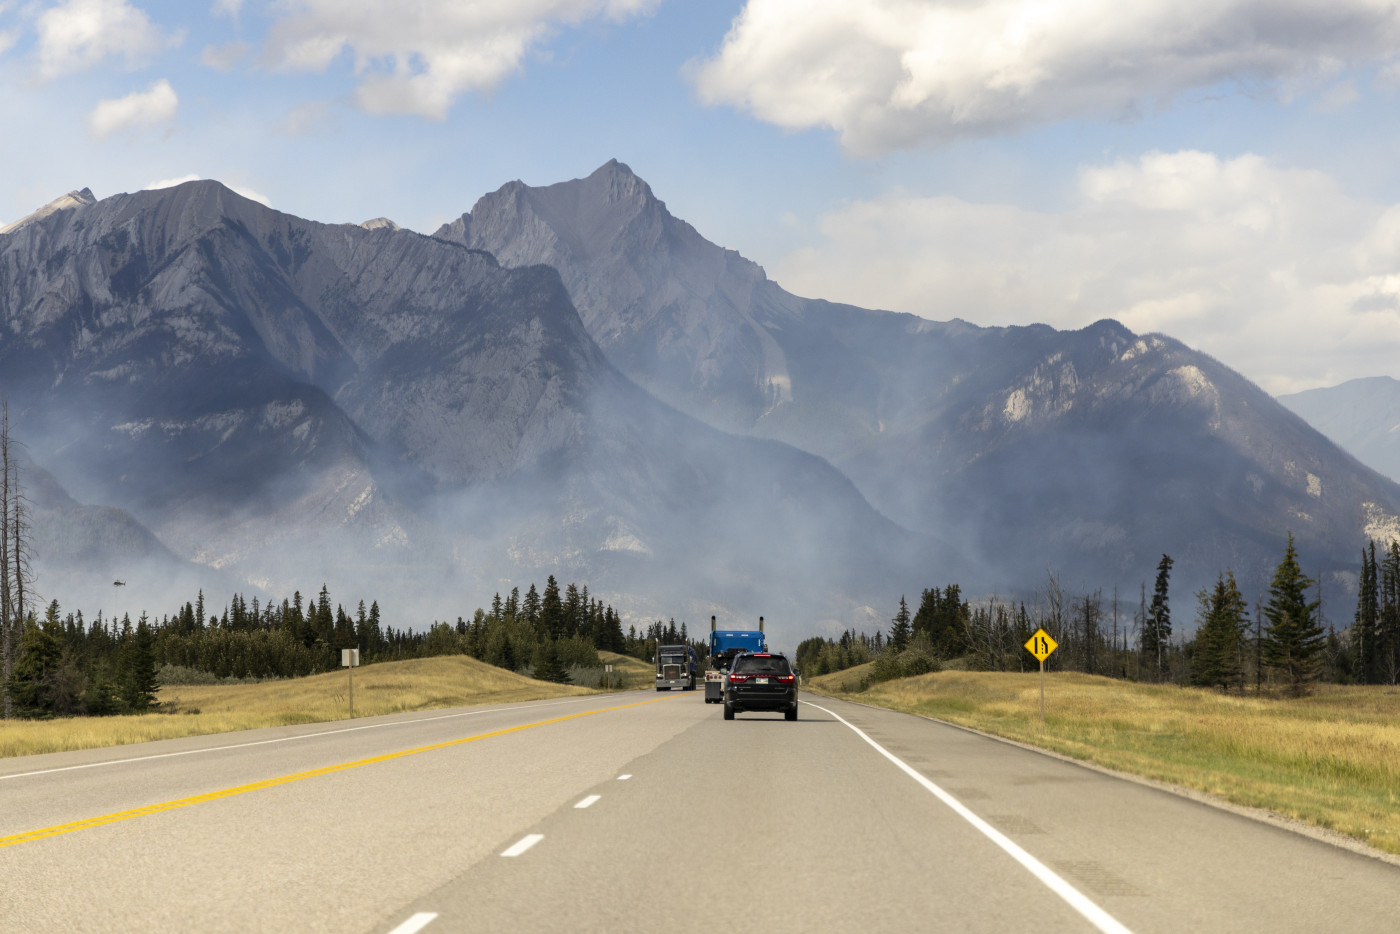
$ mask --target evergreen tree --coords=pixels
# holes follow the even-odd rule
[[[901,652],[908,646],[912,633],[911,614],[904,596],[902,595],[900,600],[898,612],[893,619],[890,634],[890,645],[896,653]]]
[[[533,665],[535,679],[556,683],[571,683],[571,676],[561,660],[557,646],[553,640],[546,639],[537,646],[534,654]]]
[[[1198,627],[1192,659],[1192,681],[1199,685],[1220,687],[1227,690],[1232,686],[1243,688],[1244,669],[1243,662],[1248,622],[1245,614],[1246,604],[1237,586],[1232,571],[1220,576],[1213,590],[1199,592]]]
[[[1376,649],[1375,662],[1380,683],[1400,684],[1400,542],[1392,541],[1386,550],[1380,569],[1380,592],[1379,632]]]
[[[1326,637],[1316,617],[1318,602],[1308,602],[1306,591],[1314,583],[1302,573],[1297,558],[1293,537],[1290,532],[1284,557],[1276,569],[1269,591],[1269,599],[1263,611],[1267,624],[1264,634],[1262,650],[1264,663],[1281,674],[1291,695],[1298,696],[1304,693],[1317,678],[1320,656]]]
[[[130,633],[122,657],[120,675],[120,694],[122,702],[129,711],[139,713],[149,710],[155,703],[159,686],[156,676],[156,666],[153,643],[153,637],[147,616],[143,613],[134,629]]]
[[[563,634],[564,628],[564,610],[557,581],[552,574],[548,576],[541,603],[540,620],[539,628],[545,636],[551,639],[559,638]]]
[[[13,666],[8,685],[15,716],[27,718],[49,717],[53,715],[53,707],[51,679],[59,664],[61,647],[59,641],[52,632],[41,626],[32,611],[26,619],[18,641],[17,659]]]
[[[1142,625],[1140,647],[1144,670],[1149,672],[1152,680],[1161,680],[1165,672],[1169,654],[1172,632],[1168,594],[1170,570],[1174,562],[1170,556],[1164,554],[1159,562],[1153,597]]]
[[[1354,673],[1357,681],[1363,684],[1373,684],[1379,681],[1380,610],[1379,573],[1375,550],[1375,542],[1371,540],[1368,548],[1362,550],[1362,559],[1358,590],[1358,602],[1352,629],[1351,640],[1354,656]]]

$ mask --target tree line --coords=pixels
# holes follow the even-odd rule
[[[798,667],[807,674],[823,674],[870,662],[869,682],[938,670],[955,658],[978,670],[1033,671],[1040,665],[1023,646],[1038,629],[1044,629],[1059,645],[1046,662],[1046,670],[1070,670],[1125,679],[1198,685],[1236,691],[1274,689],[1298,696],[1319,681],[1366,684],[1400,684],[1400,541],[1379,548],[1373,541],[1363,550],[1357,608],[1352,625],[1340,633],[1324,627],[1314,581],[1303,573],[1291,533],[1264,597],[1252,611],[1231,571],[1222,571],[1214,584],[1195,593],[1195,630],[1190,638],[1175,637],[1169,589],[1173,558],[1161,556],[1150,598],[1145,582],[1130,616],[1116,591],[1107,602],[1101,590],[1071,595],[1053,574],[1033,604],[994,597],[972,606],[956,584],[924,590],[914,612],[902,596],[886,637],[845,632],[839,639],[813,637],[798,645]]]
[[[305,676],[339,668],[343,649],[359,649],[361,664],[463,653],[509,670],[528,671],[540,679],[568,683],[571,669],[600,667],[598,649],[649,657],[659,639],[680,638],[673,621],[669,629],[659,621],[639,635],[633,625],[624,636],[617,612],[572,583],[562,589],[551,575],[541,592],[533,583],[523,597],[516,587],[504,600],[497,594],[489,610],[477,609],[470,621],[458,616],[455,624],[438,621],[420,632],[384,625],[377,601],[359,601],[353,613],[334,603],[324,584],[313,601],[305,601],[299,591],[279,603],[235,594],[222,611],[208,612],[203,592],[174,612],[155,620],[143,613],[137,620],[105,618],[101,612],[88,622],[80,610],[63,616],[58,600],[51,601],[41,618],[29,608],[14,638],[14,662],[3,681],[6,717],[44,717],[143,712],[153,706],[162,681],[256,680]]]

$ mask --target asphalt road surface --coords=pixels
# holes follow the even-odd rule
[[[509,932],[812,931],[1256,932],[1397,931],[1400,868],[1281,828],[935,722],[809,695],[795,724],[776,714],[743,714],[730,723],[698,693],[652,692],[429,712],[0,761],[0,930],[7,932]]]

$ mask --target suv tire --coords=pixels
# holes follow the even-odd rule
[[[733,706],[725,702],[723,709],[723,718],[726,720],[733,720],[735,716],[735,712]]]
[[[798,718],[798,709],[796,703],[795,705],[786,711],[785,712],[785,719],[789,721],[796,721]]]

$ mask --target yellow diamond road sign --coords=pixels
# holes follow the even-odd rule
[[[1055,651],[1058,646],[1057,642],[1047,633],[1042,629],[1038,629],[1025,644],[1025,648],[1042,663]]]

